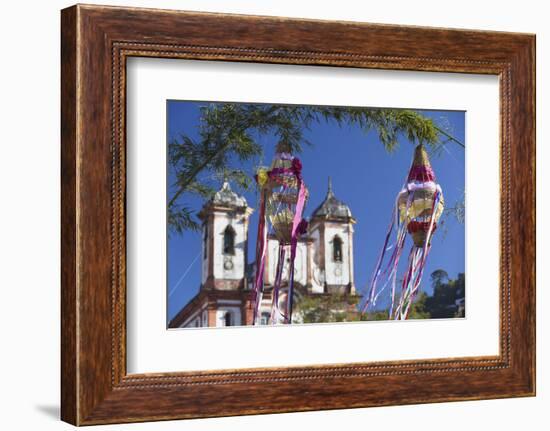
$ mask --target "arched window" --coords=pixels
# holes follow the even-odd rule
[[[235,253],[235,233],[234,229],[230,226],[227,226],[224,232],[223,241],[223,253],[227,255],[234,255]]]
[[[232,326],[232,316],[230,312],[226,312],[224,316],[224,326]]]
[[[264,312],[261,315],[261,319],[260,324],[263,325],[267,325],[269,322],[270,317],[270,313]]]
[[[333,240],[333,260],[336,262],[342,262],[342,240],[339,236],[335,236]]]
[[[203,241],[203,259],[206,259],[208,255],[208,224],[205,224],[204,226]]]

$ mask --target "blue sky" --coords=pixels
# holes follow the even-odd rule
[[[354,239],[355,277],[356,288],[360,291],[366,288],[384,240],[396,196],[402,185],[410,167],[414,145],[403,137],[399,138],[399,147],[391,154],[387,152],[379,141],[375,132],[365,133],[357,127],[349,126],[341,127],[323,122],[312,126],[304,135],[313,146],[306,146],[299,156],[303,165],[303,176],[311,194],[304,212],[307,217],[321,203],[326,194],[328,177],[331,176],[335,195],[349,206],[356,221]],[[168,240],[168,281],[167,292],[171,292],[168,298],[168,319],[172,318],[198,291],[200,286],[200,261],[197,257],[201,249],[201,234],[197,232],[186,232],[182,235],[172,234]],[[465,227],[453,217],[448,215],[434,237],[422,285],[424,291],[431,293],[429,274],[437,269],[445,269],[452,279],[465,269]],[[465,179],[465,149],[450,141],[440,154],[432,156],[431,163],[443,191],[447,208],[451,207],[463,198]],[[199,119],[199,108],[206,102],[167,101],[167,142],[183,134],[197,139],[197,127]],[[422,114],[445,126],[459,140],[465,144],[465,111],[431,111],[421,110]],[[258,165],[268,165],[273,155],[276,139],[272,136],[260,136],[259,141],[264,149],[264,154],[261,158],[241,164],[241,168],[252,175]],[[249,236],[249,257],[254,255],[257,215],[256,210],[251,217]],[[201,199],[184,194],[180,199],[192,208],[198,211],[204,203]],[[254,189],[248,192],[238,191],[247,198],[249,206],[256,208],[258,195]],[[173,192],[171,186],[175,177],[168,170],[169,197]],[[217,189],[221,186],[221,180],[212,178]]]

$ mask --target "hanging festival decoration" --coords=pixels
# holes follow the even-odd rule
[[[302,167],[300,160],[290,154],[290,147],[283,142],[279,142],[270,169],[260,168],[255,176],[260,193],[258,235],[256,251],[256,275],[253,290],[254,315],[253,320],[254,324],[258,324],[264,288],[264,276],[268,233],[272,232],[279,244],[275,275],[272,290],[272,301],[270,317],[270,323],[291,323],[294,294],[294,264],[298,237],[307,231],[307,222],[302,217],[305,204],[308,196],[308,192],[301,175]],[[284,296],[282,290],[283,272],[286,254],[289,254],[288,265],[288,288]]]
[[[407,319],[413,302],[418,292],[431,245],[431,240],[444,208],[444,199],[440,185],[436,183],[436,178],[424,146],[421,144],[416,147],[412,164],[406,181],[396,200],[390,225],[386,236],[385,241],[372,277],[369,291],[363,306],[363,312],[374,306],[379,296],[387,287],[391,285],[391,303],[389,311],[390,319],[402,320]],[[397,295],[397,275],[399,263],[405,244],[407,233],[411,236],[413,243],[409,252],[408,261],[404,274],[399,295]],[[395,243],[390,243],[391,235],[394,228],[396,232]]]

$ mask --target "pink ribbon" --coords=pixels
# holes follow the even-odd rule
[[[292,317],[294,281],[294,264],[296,253],[297,243],[299,232],[303,230],[304,225],[302,217],[307,195],[307,190],[301,178],[297,176],[299,192],[295,211],[291,233],[290,267],[289,280],[289,290],[287,299],[286,322],[291,324],[292,320]]]

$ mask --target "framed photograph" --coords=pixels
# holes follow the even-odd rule
[[[535,36],[523,34],[79,5],[62,10],[62,185],[62,420],[83,425],[528,396],[535,395]]]

